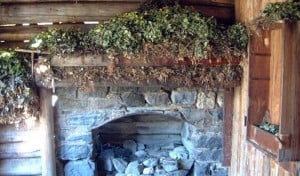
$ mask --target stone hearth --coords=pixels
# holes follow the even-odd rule
[[[134,88],[110,87],[99,87],[89,92],[75,88],[57,88],[58,101],[55,109],[57,156],[59,163],[61,175],[71,176],[108,175],[162,175],[166,176],[171,175],[198,175],[215,175],[219,176],[227,175],[227,168],[222,166],[223,154],[223,91],[205,91],[194,89],[164,89],[156,87]]]

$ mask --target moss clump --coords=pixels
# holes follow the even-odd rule
[[[114,56],[122,54],[132,58],[151,57],[151,54],[157,45],[163,46],[167,46],[169,53],[168,57],[177,58],[181,58],[185,57],[205,59],[219,57],[239,57],[246,52],[248,37],[247,31],[243,25],[238,24],[228,27],[218,24],[214,18],[208,18],[203,16],[198,12],[177,5],[170,7],[166,7],[151,9],[144,11],[134,11],[117,16],[100,24],[93,29],[87,32],[83,32],[76,30],[70,30],[66,31],[58,30],[53,30],[42,33],[33,39],[33,45],[41,44],[36,48],[51,51],[55,53],[67,53],[93,51],[106,53]],[[146,49],[152,48],[151,53]],[[157,53],[161,50],[158,46]],[[149,56],[145,56],[145,53],[149,53]]]

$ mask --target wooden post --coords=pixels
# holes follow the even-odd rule
[[[40,89],[40,98],[41,116],[40,118],[41,126],[42,140],[41,138],[42,143],[41,150],[42,172],[42,176],[56,176],[55,154],[54,135],[54,128],[52,100],[52,94],[51,89],[41,88]]]
[[[231,154],[232,138],[232,134],[233,116],[233,104],[234,94],[233,90],[229,90],[224,92],[224,127],[223,136],[224,134],[223,152],[224,156],[223,165],[228,166],[230,166],[231,162]]]

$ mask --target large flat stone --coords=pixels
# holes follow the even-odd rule
[[[171,95],[171,99],[174,104],[181,105],[194,105],[196,102],[197,92],[195,91],[188,91],[180,90],[178,91],[172,91]]]
[[[58,147],[59,158],[63,160],[76,160],[90,158],[91,156],[92,146],[88,144],[78,144],[66,143],[68,144],[63,144]]]
[[[146,102],[150,105],[155,106],[165,106],[169,104],[170,104],[170,102],[169,95],[167,93],[163,92],[149,92],[144,94]]]
[[[65,175],[66,176],[94,176],[94,173],[95,167],[94,163],[88,160],[78,160],[76,161],[71,161],[67,163],[64,169]]]

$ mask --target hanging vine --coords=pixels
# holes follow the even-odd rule
[[[38,98],[32,88],[32,76],[28,71],[29,65],[27,61],[26,55],[22,55],[11,51],[0,51],[0,124],[7,124],[18,123],[25,119],[33,117],[38,117]]]

